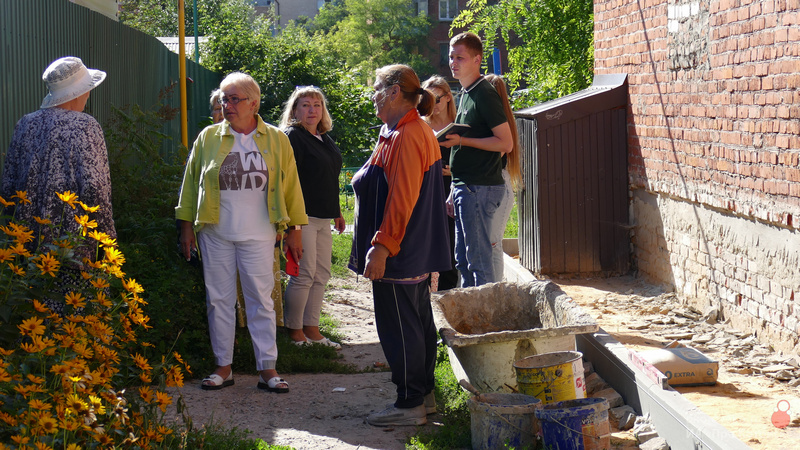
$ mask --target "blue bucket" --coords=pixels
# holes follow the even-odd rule
[[[537,445],[538,435],[538,421],[533,413],[542,407],[541,401],[535,397],[522,394],[506,393],[487,393],[470,398],[467,402],[471,417],[471,437],[473,450],[489,450],[513,448],[533,448]]]
[[[541,427],[544,446],[553,450],[598,450],[610,448],[610,427],[608,419],[608,412],[609,406],[607,400],[602,398],[588,398],[582,399],[568,400],[545,405],[535,413]]]

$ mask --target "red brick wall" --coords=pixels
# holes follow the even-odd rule
[[[663,0],[595,0],[595,73],[629,73],[629,168],[631,188],[659,199],[639,211],[660,211],[661,217],[634,230],[634,253],[641,262],[639,269],[646,275],[674,285],[682,295],[702,298],[706,305],[719,300],[735,314],[743,312],[774,336],[793,333],[797,345],[800,290],[796,265],[786,275],[772,264],[795,264],[800,254],[800,33],[800,0],[707,0],[695,1]],[[701,212],[681,225],[665,215],[665,209],[682,202]],[[753,248],[739,248],[708,233],[711,229],[738,237],[744,230],[755,235],[740,239],[750,246],[771,248],[755,255]],[[779,235],[782,242],[765,244],[757,239],[760,233]],[[644,224],[646,218],[637,216],[634,203],[634,220]],[[673,273],[664,273],[664,260],[668,261]],[[774,254],[784,252],[776,261]]]

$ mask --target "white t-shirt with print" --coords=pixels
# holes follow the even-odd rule
[[[209,225],[209,230],[225,240],[234,241],[256,240],[261,241],[275,240],[276,231],[274,225],[270,222],[267,200],[268,168],[259,151],[253,138],[256,130],[246,135],[231,130],[235,140],[233,147],[222,163],[219,174],[220,198],[220,212],[218,224]]]

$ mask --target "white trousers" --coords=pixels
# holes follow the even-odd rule
[[[271,293],[274,285],[273,263],[275,239],[264,241],[228,241],[214,233],[201,230],[198,234],[198,242],[203,260],[203,271],[205,280],[209,331],[216,364],[221,367],[232,364],[235,335],[237,290],[236,285],[237,267],[243,293],[248,327],[252,340],[258,371],[275,368],[277,358],[276,331],[276,317]]]
[[[494,271],[494,281],[500,282],[504,280],[504,254],[502,244],[505,229],[512,210],[515,198],[515,194],[512,187],[510,176],[507,170],[503,168],[502,175],[504,180],[505,192],[501,203],[494,215],[491,228],[492,260]]]
[[[285,292],[285,304],[284,325],[290,329],[301,329],[305,326],[318,327],[326,285],[331,276],[332,240],[331,219],[324,219],[309,217],[309,224],[302,227],[302,241],[304,253],[299,263],[299,274],[295,277],[291,277]]]

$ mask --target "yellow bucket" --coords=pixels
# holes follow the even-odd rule
[[[573,351],[563,351],[534,355],[519,360],[514,363],[517,380],[518,389],[520,393],[533,396],[541,400],[543,404],[547,404],[567,400],[582,399],[586,397],[586,393],[582,359],[582,353]]]

